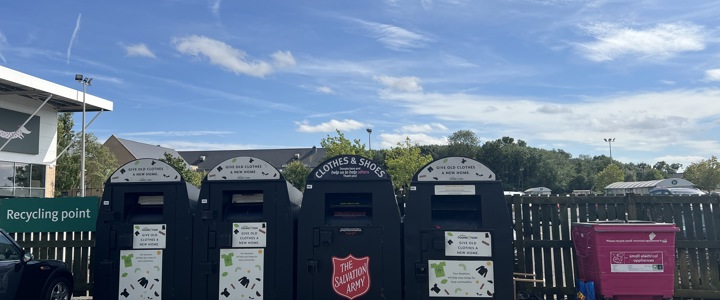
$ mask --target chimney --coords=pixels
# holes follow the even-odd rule
[[[206,160],[206,156],[205,155],[201,155],[200,157],[200,161],[203,162]]]
[[[300,155],[301,154],[298,153],[294,154],[294,158],[295,160],[299,160],[300,159]]]

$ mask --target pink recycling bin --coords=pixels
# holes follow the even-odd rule
[[[572,235],[577,261],[579,280],[587,282],[592,281],[595,285],[595,292],[598,300],[606,299],[623,300],[643,300],[672,299],[674,291],[675,251],[675,236],[679,229],[674,224],[666,223],[657,223],[646,221],[602,221],[598,222],[590,222],[572,223]]]

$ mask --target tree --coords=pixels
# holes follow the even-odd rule
[[[479,140],[474,132],[467,130],[462,130],[454,132],[451,136],[448,137],[448,156],[458,156],[467,157],[475,159],[478,153],[479,149]]]
[[[58,116],[58,123],[57,132],[58,136],[57,149],[57,154],[60,156],[56,162],[55,187],[55,196],[61,196],[63,192],[69,192],[80,188],[82,145],[81,147],[82,134],[73,131],[74,122],[72,118],[72,113],[60,113]],[[86,149],[86,176],[85,180],[87,189],[96,189],[101,190],[105,182],[109,177],[118,167],[117,158],[112,154],[108,148],[98,142],[97,138],[91,133],[86,133],[85,137]],[[62,152],[66,148],[66,152]]]
[[[338,137],[332,137],[328,134],[327,138],[323,138],[321,142],[321,147],[326,148],[326,154],[323,158],[323,160],[336,156],[341,155],[357,155],[372,159],[372,156],[369,151],[365,149],[365,144],[361,143],[360,139],[356,139],[352,141],[348,140],[340,130],[336,130]]]
[[[625,176],[625,174],[618,165],[613,163],[600,172],[596,176],[596,181],[595,191],[603,193],[605,192],[605,187],[610,184],[616,182],[622,182]]]
[[[413,177],[422,167],[434,159],[429,155],[423,155],[420,148],[416,145],[412,145],[409,137],[406,137],[405,144],[397,143],[397,146],[389,150],[386,155],[385,161],[388,173],[392,180],[393,186],[396,191],[403,190],[408,191]],[[404,198],[404,194],[400,196]]]
[[[306,181],[308,176],[312,170],[302,162],[298,160],[294,160],[288,164],[286,168],[283,172],[284,178],[300,191],[304,191],[306,185]]]
[[[697,188],[710,192],[716,189],[720,186],[720,164],[716,156],[712,156],[710,159],[701,161],[697,163],[692,164],[685,169],[684,178],[694,183]]]
[[[171,153],[164,153],[164,158],[158,159],[164,162],[176,169],[180,173],[182,178],[187,182],[199,188],[205,175],[205,172],[199,172],[192,170],[182,157],[174,157]]]

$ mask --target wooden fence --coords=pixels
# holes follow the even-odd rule
[[[689,197],[655,196],[643,196],[629,195],[625,196],[521,197],[505,197],[514,220],[515,238],[515,249],[517,253],[517,272],[536,274],[536,278],[545,280],[543,284],[518,282],[518,291],[526,291],[540,296],[544,299],[575,299],[575,280],[577,276],[571,232],[571,223],[601,220],[643,220],[673,223],[682,230],[676,234],[675,300],[720,299],[720,197],[714,196]],[[31,251],[37,259],[56,259],[64,261],[69,265],[75,276],[75,296],[87,296],[91,287],[89,261],[91,249],[94,245],[93,234],[89,232],[70,232],[66,233],[16,233],[12,236],[27,250]]]
[[[675,299],[720,299],[720,198],[716,196],[647,196],[629,195],[625,196],[523,197],[505,197],[514,219],[515,241],[515,248],[517,252],[516,272],[535,273],[538,279],[544,279],[544,284],[518,282],[518,291],[526,291],[538,295],[545,299],[575,299],[575,281],[577,274],[571,232],[572,223],[603,220],[640,220],[673,223],[682,230],[676,234]]]
[[[74,296],[84,296],[88,295],[91,289],[90,278],[89,258],[91,250],[95,243],[91,232],[52,232],[50,233],[13,233],[9,234],[27,251],[31,251],[36,259],[53,259],[64,261],[68,266],[74,275]]]

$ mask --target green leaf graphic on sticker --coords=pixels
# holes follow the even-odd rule
[[[140,229],[140,226],[135,226],[134,225],[135,229]]]
[[[223,277],[226,277],[228,274],[228,272],[224,272],[220,275]]]
[[[234,223],[234,227],[239,228],[240,226],[240,225],[236,223],[235,225]]]
[[[139,161],[135,161],[135,165],[139,164],[141,162]]]
[[[234,164],[237,160],[237,158],[233,158],[232,161]]]
[[[463,290],[460,288],[456,288],[454,292],[457,294],[459,292]]]
[[[259,265],[255,265],[255,269],[256,268],[261,271],[262,269],[263,268]]]
[[[447,157],[446,159],[443,159],[443,163],[447,163],[448,159],[447,161]]]
[[[452,232],[447,232],[448,237],[449,236],[453,236]]]
[[[441,284],[445,284],[449,281],[447,279],[443,279],[441,282]]]
[[[465,271],[467,270],[467,266],[466,265],[461,263],[462,264],[458,264],[459,267],[463,267],[461,268]]]
[[[122,277],[123,277],[123,278],[128,276],[128,273],[124,273],[120,276]]]

